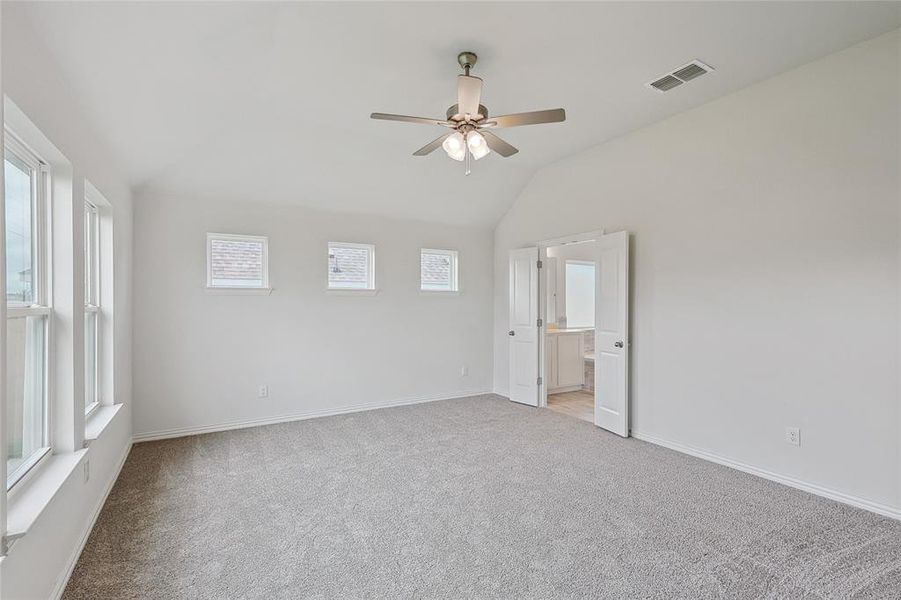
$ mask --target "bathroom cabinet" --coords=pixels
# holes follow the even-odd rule
[[[546,385],[548,393],[554,393],[578,390],[582,388],[584,376],[584,347],[583,330],[570,331],[566,330],[548,330],[545,347],[546,359]]]

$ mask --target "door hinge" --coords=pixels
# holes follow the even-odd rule
[[[537,380],[537,385],[539,385],[539,386],[543,384],[543,379],[542,377],[538,377]]]
[[[539,269],[543,268],[543,262],[540,260],[538,260],[537,263],[537,268]]]
[[[539,328],[543,326],[543,320],[540,318],[538,318],[537,321],[537,325]]]

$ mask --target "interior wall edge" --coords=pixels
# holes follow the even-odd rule
[[[827,487],[745,463],[726,457],[716,453],[640,431],[632,430],[630,435],[636,439],[737,470],[822,497],[901,521],[901,506],[891,506],[846,493]]]
[[[85,524],[78,543],[66,565],[65,570],[56,585],[51,596],[52,600],[57,600],[61,597],[92,531],[105,503],[115,484],[130,453],[133,444],[130,442],[123,447],[123,451],[105,486],[102,494],[99,498],[89,520]]]
[[[374,404],[360,404],[337,408],[306,411],[274,417],[232,421],[196,427],[186,427],[144,432],[140,432],[133,435],[133,442],[137,443],[168,439],[276,424],[361,412],[440,401],[445,401],[493,394],[490,390],[482,389],[478,390],[468,390],[445,394],[408,398]]]

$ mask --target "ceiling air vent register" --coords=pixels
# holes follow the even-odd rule
[[[654,89],[660,92],[665,92],[703,75],[715,70],[701,61],[696,60],[674,70],[668,74],[658,78],[646,84],[650,88]]]

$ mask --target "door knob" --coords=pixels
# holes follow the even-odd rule
[[[618,348],[623,348],[624,344],[623,341],[618,341],[616,342],[615,342],[614,346]]]
[[[514,330],[510,330],[508,333],[509,336],[515,336],[515,332]]]

